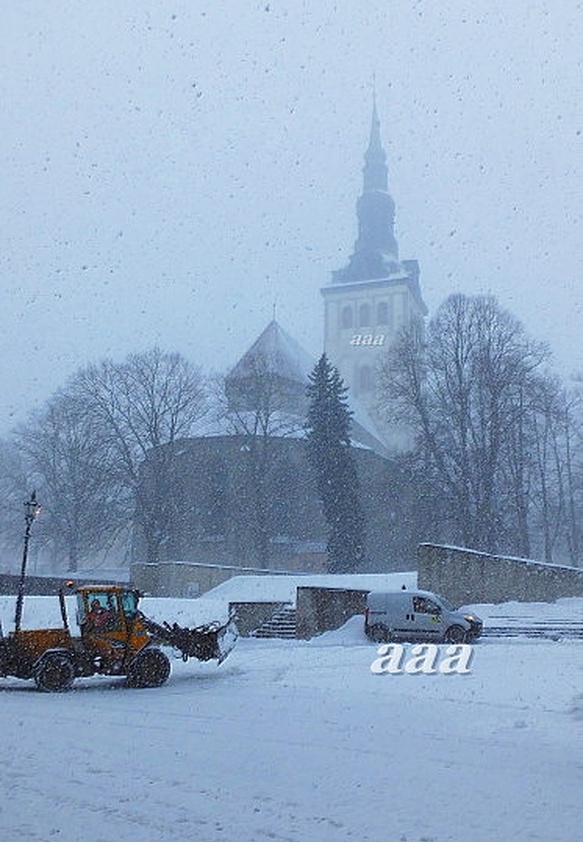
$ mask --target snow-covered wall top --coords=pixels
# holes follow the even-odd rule
[[[403,584],[408,588],[416,588],[417,575],[414,571],[400,573],[374,574],[336,574],[292,575],[236,576],[224,582],[202,596],[201,599],[218,599],[233,602],[273,601],[280,602],[295,602],[297,587],[317,587],[340,588],[363,590],[398,590]]]

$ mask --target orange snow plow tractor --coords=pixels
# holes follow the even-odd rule
[[[76,678],[95,675],[124,676],[131,687],[158,687],[167,680],[171,672],[170,660],[161,647],[169,647],[178,650],[184,660],[195,658],[201,661],[217,660],[220,665],[235,645],[237,632],[233,617],[223,624],[217,622],[192,628],[155,622],[144,615],[139,609],[140,594],[134,590],[112,585],[79,586],[75,591],[77,599],[77,621],[81,635],[73,635],[70,630],[64,587],[59,596],[62,620],[62,628],[22,630],[18,621],[14,632],[3,637],[0,626],[0,675],[34,680],[39,690],[47,692],[62,692],[70,689]],[[72,583],[68,583],[67,594]]]

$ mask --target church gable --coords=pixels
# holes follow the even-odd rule
[[[273,320],[228,374],[225,379],[225,391],[230,412],[261,410],[269,403],[270,409],[305,415],[306,405],[305,390],[309,374],[315,364],[315,360],[288,334]]]

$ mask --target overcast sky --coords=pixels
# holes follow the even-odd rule
[[[315,355],[321,351],[323,311],[319,290],[348,259],[356,236],[355,203],[362,186],[362,166],[370,125],[373,75],[395,202],[401,259],[419,259],[423,294],[432,313],[450,292],[491,292],[522,321],[532,336],[550,343],[562,373],[583,371],[583,297],[581,233],[581,81],[582,8],[579,0],[317,0],[182,0],[1,0],[0,65],[1,98],[0,151],[2,165],[0,277],[0,435],[24,417],[85,363],[158,346],[183,353],[208,370],[230,367],[269,322],[276,304],[278,321]]]

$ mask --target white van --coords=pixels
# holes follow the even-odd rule
[[[431,640],[439,642],[462,643],[471,642],[481,635],[483,624],[481,619],[472,614],[459,612],[442,597],[428,591],[415,591],[402,590],[391,592],[370,592],[367,597],[365,616],[365,633],[369,639],[379,642],[398,640]]]

